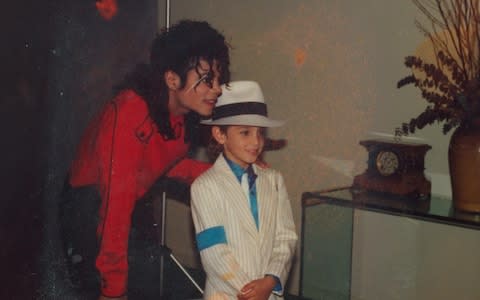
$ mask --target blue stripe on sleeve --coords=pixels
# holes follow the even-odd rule
[[[275,279],[276,283],[275,287],[273,289],[274,292],[278,292],[282,291],[282,285],[280,279],[276,276],[272,274],[267,274],[265,275],[271,276]]]
[[[196,235],[197,246],[199,250],[200,251],[201,251],[208,248],[218,244],[227,244],[227,242],[225,230],[223,226],[216,226],[204,230]]]

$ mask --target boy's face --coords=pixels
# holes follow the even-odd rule
[[[224,153],[227,158],[244,168],[257,161],[257,159],[262,152],[264,144],[265,128],[252,126],[241,126],[231,125],[233,126],[228,126],[226,132],[222,132],[218,126],[212,126],[212,134],[216,141],[224,147]]]
[[[217,101],[217,99],[221,94],[221,89],[219,81],[219,73],[216,62],[211,67],[206,60],[200,60],[199,68],[188,71],[184,87],[180,89],[181,84],[179,76],[175,73],[170,71],[166,73],[165,78],[169,91],[169,112],[175,115],[185,114],[190,111],[194,111],[201,115],[206,117],[211,115]]]

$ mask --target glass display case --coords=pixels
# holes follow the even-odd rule
[[[480,257],[477,253],[480,246],[480,215],[459,212],[452,208],[450,199],[433,196],[427,199],[407,199],[372,193],[346,187],[319,192],[305,192],[302,196],[302,233],[300,295],[313,300],[376,299],[480,299]]]

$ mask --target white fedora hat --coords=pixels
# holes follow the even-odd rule
[[[272,120],[268,118],[267,109],[261,89],[258,83],[253,81],[231,81],[228,87],[222,84],[222,94],[219,98],[213,111],[211,119],[200,122],[206,125],[242,125],[264,127],[276,127],[281,126],[285,123],[284,121]]]

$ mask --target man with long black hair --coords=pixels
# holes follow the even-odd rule
[[[128,246],[132,213],[137,203],[160,176],[179,177],[189,183],[211,165],[186,158],[187,153],[196,135],[195,131],[201,118],[210,115],[221,92],[220,85],[230,81],[229,62],[229,47],[223,36],[206,22],[184,20],[162,31],[152,43],[150,63],[137,66],[116,89],[115,97],[90,124],[83,136],[69,174],[69,186],[72,190],[93,187],[100,197],[97,221],[95,225],[98,249],[90,260],[87,254],[76,253],[77,249],[73,243],[67,247],[67,255],[71,265],[95,265],[100,275],[100,299],[127,299],[129,277]],[[91,226],[91,221],[87,219],[84,226]]]

